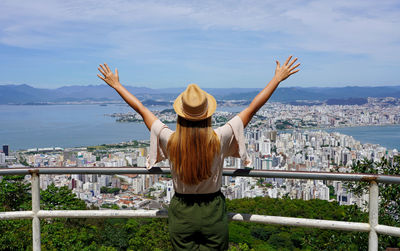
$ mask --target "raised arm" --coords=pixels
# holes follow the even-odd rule
[[[148,109],[133,95],[119,82],[119,77],[117,68],[115,71],[115,74],[111,71],[107,64],[104,64],[97,68],[103,76],[97,73],[97,76],[105,82],[111,87],[115,89],[118,93],[125,101],[128,104],[137,112],[141,115],[148,129],[151,130],[151,125],[152,127],[153,122],[157,120],[157,117]]]
[[[276,61],[277,66],[276,67],[275,74],[272,80],[268,84],[253,100],[248,107],[237,115],[242,119],[243,124],[245,128],[249,122],[256,113],[268,100],[278,86],[280,82],[286,79],[291,75],[299,71],[299,69],[295,70],[300,64],[293,65],[298,59],[291,60],[292,56],[290,55],[282,67],[279,62],[280,61]]]

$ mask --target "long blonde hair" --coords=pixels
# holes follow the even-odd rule
[[[198,121],[193,121],[187,120],[180,116],[178,116],[176,130],[171,136],[167,145],[167,151],[174,170],[182,182],[189,185],[195,185],[208,178],[211,176],[211,169],[214,158],[220,151],[220,141],[211,126],[211,117]]]

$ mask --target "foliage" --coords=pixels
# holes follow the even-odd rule
[[[31,210],[31,204],[30,185],[24,182],[24,176],[4,176],[0,183],[0,212],[4,211],[8,211]],[[0,250],[6,250],[13,249],[17,250],[30,248],[32,244],[32,233],[31,220],[0,220]]]
[[[171,250],[166,220],[161,219],[47,219],[41,221],[41,242],[43,250],[102,250],[106,251],[117,250]],[[0,211],[30,210],[31,201],[30,188],[30,184],[24,181],[24,176],[5,176],[0,183]],[[0,250],[32,250],[32,220],[0,220]],[[66,187],[57,187],[51,183],[46,190],[41,190],[41,209],[48,210],[82,210],[87,209],[85,202],[79,199]]]
[[[75,194],[73,194],[69,188],[65,186],[61,187],[57,187],[53,184],[50,184],[46,190],[42,190],[40,194],[41,202],[41,209],[48,210],[85,210],[86,206],[85,202],[77,198]]]
[[[41,237],[42,249],[47,250],[97,250],[96,235],[97,231],[95,227],[84,224],[85,220],[71,219],[57,219],[49,221],[41,221]]]
[[[31,220],[0,220],[0,250],[32,250],[32,225]]]
[[[169,236],[167,220],[165,219],[156,219],[129,219],[126,225],[126,229],[130,234],[129,245],[130,249],[137,250],[172,250],[172,247],[170,243]]]
[[[379,224],[400,227],[400,184],[389,184],[379,183]],[[373,174],[396,175],[400,175],[400,156],[394,156],[393,159],[382,158],[380,161],[376,162],[366,159],[353,164],[352,169],[352,173],[366,173]],[[348,190],[359,196],[366,193],[369,193],[369,182],[363,182],[353,183],[349,182],[345,184]],[[383,250],[387,247],[400,247],[400,238],[383,235],[379,235],[379,248]]]
[[[102,203],[101,208],[111,209],[118,210],[119,208],[119,206],[114,204],[103,204]]]
[[[111,194],[111,193],[115,195],[119,193],[120,191],[120,189],[118,188],[109,188],[104,186],[100,188],[100,192],[103,193],[107,193]]]
[[[330,185],[328,186],[329,190],[329,198],[332,199],[336,199],[335,191],[334,186]]]
[[[249,249],[260,250],[325,250],[329,249],[344,250],[363,250],[367,249],[368,241],[368,233],[356,233],[340,231],[314,229],[310,228],[286,227],[253,223],[235,222],[230,222],[229,226],[230,238],[231,243],[240,243],[248,245]],[[227,201],[228,211],[242,213],[294,217],[331,220],[367,222],[368,216],[355,206],[339,206],[337,202],[331,202],[320,200],[312,200],[306,201],[302,200],[278,199],[257,197],[255,198],[247,198]]]
[[[24,176],[4,176],[0,183],[0,211],[8,211],[29,210],[31,207],[31,196],[29,192],[30,190],[30,185],[24,182]]]
[[[137,140],[132,140],[132,141],[124,143],[112,144],[103,144],[95,146],[89,146],[88,145],[87,150],[91,152],[98,151],[104,151],[111,150],[116,148],[120,149],[129,148],[138,148],[145,147],[149,146],[149,144],[145,142],[135,141]]]
[[[228,251],[254,251],[254,249],[250,249],[248,245],[244,243],[239,243],[238,245],[234,244],[229,247]],[[262,250],[266,250],[268,249],[264,249]]]

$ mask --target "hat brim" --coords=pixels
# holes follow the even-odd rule
[[[208,109],[206,113],[205,113],[201,116],[191,116],[184,113],[182,109],[182,99],[183,91],[175,100],[173,106],[173,107],[175,111],[179,116],[192,121],[197,121],[205,119],[211,116],[215,112],[217,105],[217,103],[214,97],[206,92],[204,92],[206,96],[207,100],[207,105]]]

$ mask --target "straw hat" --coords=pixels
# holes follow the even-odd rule
[[[209,117],[215,112],[217,104],[215,98],[211,95],[201,89],[198,85],[194,84],[189,84],[186,90],[179,95],[174,102],[173,106],[176,113],[180,116],[188,120],[195,121],[201,120],[205,119]]]

